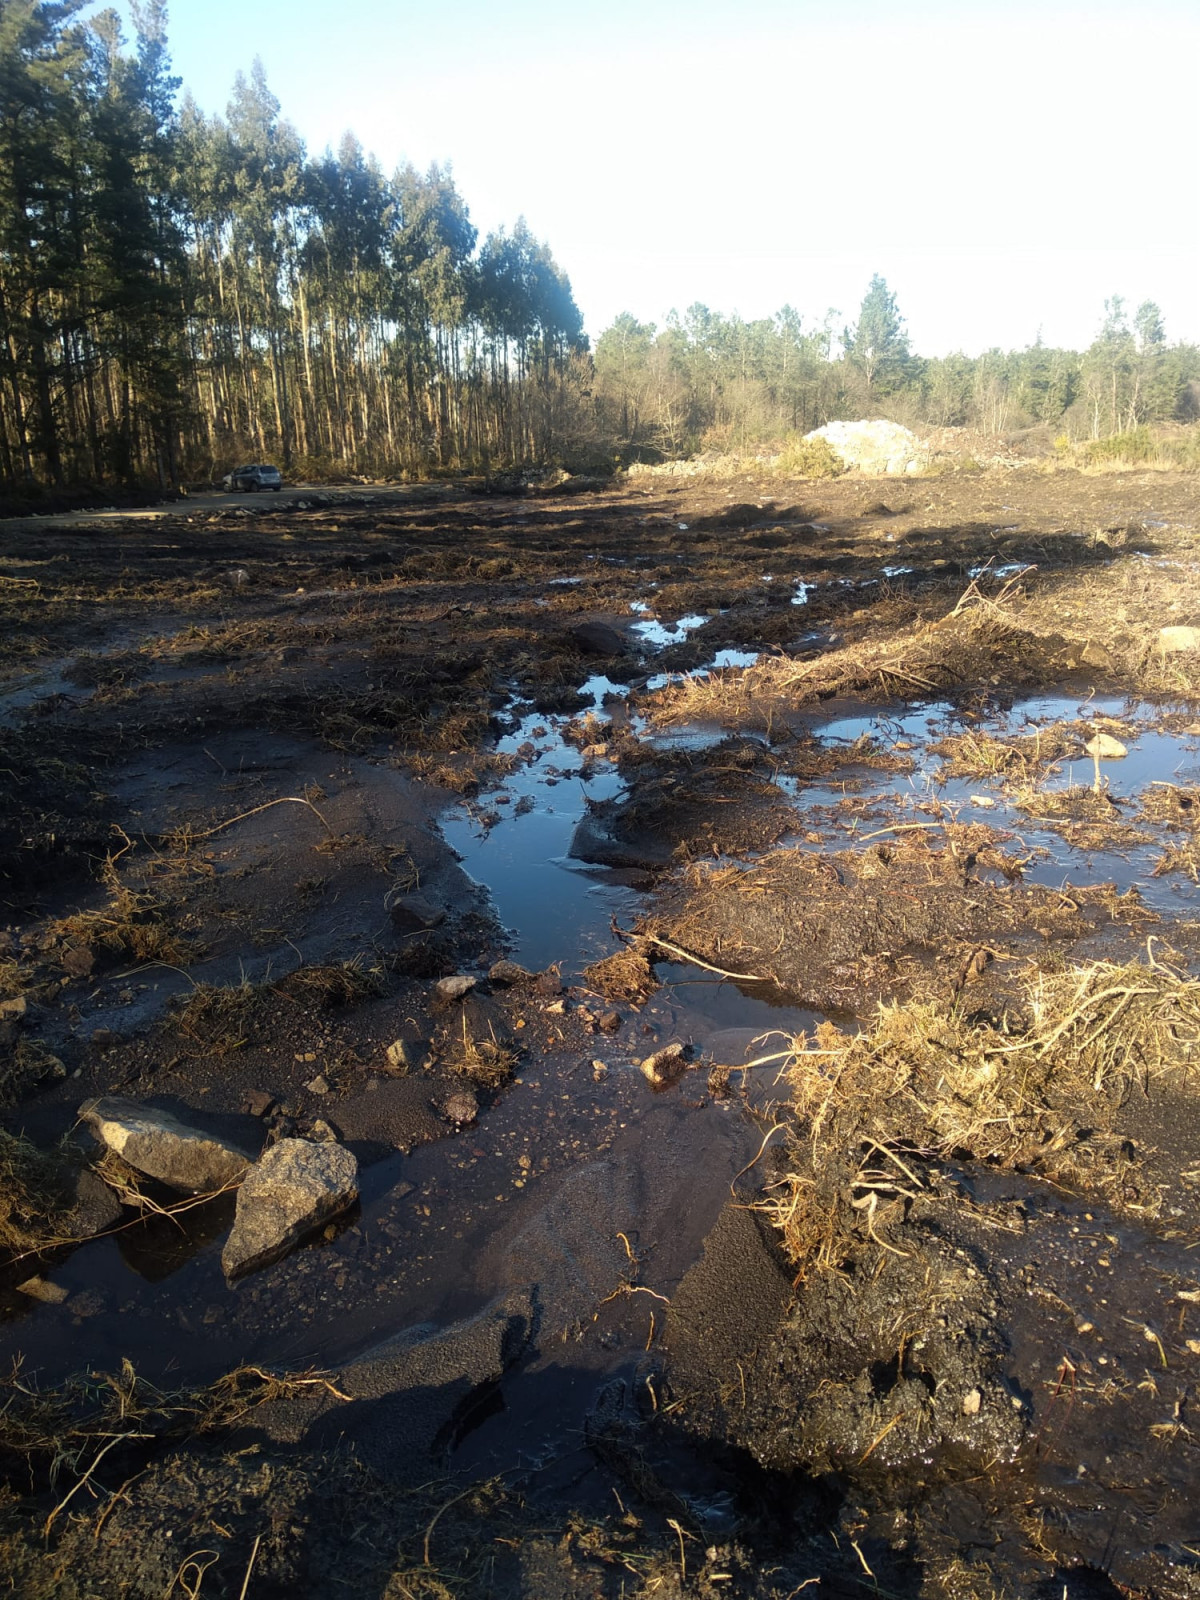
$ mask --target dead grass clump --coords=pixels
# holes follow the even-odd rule
[[[1058,726],[1037,729],[1033,734],[1001,739],[979,729],[949,736],[929,746],[931,753],[943,759],[945,776],[998,779],[1030,786],[1042,777],[1048,767],[1071,755],[1080,753],[1080,741],[1068,728]]]
[[[585,981],[594,992],[608,999],[642,1004],[658,989],[659,984],[650,963],[644,954],[632,948],[624,948],[584,968],[583,975]]]
[[[497,1037],[493,1029],[486,1037],[476,1037],[464,1012],[456,1028],[451,1028],[447,1041],[447,1066],[487,1091],[495,1091],[509,1081],[515,1071],[520,1053],[509,1041]]]
[[[826,1023],[812,1042],[801,1036],[787,1070],[797,1120],[789,1172],[766,1207],[801,1271],[834,1263],[838,1238],[858,1222],[884,1249],[896,1250],[878,1231],[889,1212],[925,1188],[921,1164],[952,1157],[1030,1172],[1068,1185],[1099,1189],[1115,1207],[1129,1204],[1128,1157],[1118,1154],[1120,1110],[1129,1092],[1170,1078],[1175,1087],[1194,1092],[1200,1060],[1200,982],[1163,966],[1098,962],[1057,973],[1042,972],[1026,980],[1020,999],[1001,1019],[986,1019],[938,1002],[883,1007],[871,1032],[847,1037]],[[824,1218],[831,1209],[840,1212],[838,1227],[831,1235]]]
[[[1193,830],[1200,828],[1200,788],[1182,786],[1166,782],[1152,782],[1141,797],[1139,819],[1172,827]]]
[[[253,1017],[262,993],[255,985],[245,982],[228,986],[198,984],[179,1008],[176,1017],[177,1032],[197,1048],[211,1054],[225,1055],[243,1047],[250,1038]]]
[[[24,1137],[0,1130],[0,1252],[9,1255],[36,1248],[61,1233],[71,1202],[61,1163],[51,1155],[41,1151]]]
[[[1058,637],[1037,635],[1018,625],[1012,615],[1008,585],[1000,598],[990,599],[969,592],[947,616],[830,651],[801,664],[787,657],[769,658],[744,671],[670,685],[654,701],[655,720],[667,724],[715,718],[727,724],[767,728],[789,709],[840,696],[880,699],[909,698],[914,694],[953,694],[986,688],[998,681],[1012,687],[1043,685],[1057,676],[1063,663],[1064,641]]]
[[[55,1387],[42,1388],[17,1365],[0,1382],[0,1455],[16,1459],[36,1485],[52,1489],[68,1478],[83,1483],[108,1452],[119,1447],[135,1448],[156,1441],[187,1438],[226,1430],[238,1424],[262,1404],[294,1396],[320,1386],[342,1399],[327,1375],[313,1371],[283,1376],[255,1366],[241,1366],[205,1388],[171,1391],[161,1389],[140,1378],[127,1358],[118,1373],[82,1373]],[[53,1511],[46,1524],[47,1532],[58,1513]]]
[[[66,1068],[61,1060],[43,1047],[27,1037],[19,1037],[9,1052],[0,1048],[0,1105],[18,1105],[43,1083],[63,1079],[66,1075]]]
[[[368,969],[360,957],[341,963],[300,967],[283,979],[270,985],[273,991],[299,1001],[319,1005],[323,1010],[352,1006],[379,995],[383,989],[382,973],[377,969]]]

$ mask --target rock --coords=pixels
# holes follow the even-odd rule
[[[981,1408],[982,1396],[979,1387],[974,1387],[965,1394],[962,1403],[962,1411],[965,1416],[975,1416],[979,1414]]]
[[[386,1047],[385,1057],[389,1070],[398,1076],[404,1076],[419,1065],[417,1047],[409,1041],[399,1037]]]
[[[533,981],[536,975],[514,961],[503,959],[494,963],[489,970],[488,977],[490,982],[503,987],[510,987]]]
[[[79,1109],[80,1118],[89,1124],[102,1143],[142,1174],[192,1194],[219,1189],[240,1179],[254,1159],[254,1153],[231,1140],[185,1124],[170,1113],[116,1096],[87,1101]]]
[[[421,893],[392,892],[385,896],[385,906],[396,928],[403,932],[431,931],[444,923],[447,916],[446,910],[436,905]]]
[[[1086,752],[1097,759],[1121,759],[1128,754],[1127,747],[1119,740],[1103,732],[1097,732],[1085,745]]]
[[[222,1252],[222,1264],[227,1277],[231,1279],[270,1264],[357,1199],[357,1160],[343,1145],[287,1138],[268,1149],[244,1180],[238,1194],[234,1226]]]
[[[69,1291],[64,1287],[51,1283],[43,1278],[35,1275],[16,1286],[18,1291],[43,1303],[56,1305],[61,1304],[68,1298]]]
[[[477,979],[471,975],[460,974],[440,979],[434,987],[434,998],[441,1003],[451,1003],[462,999],[477,985]]]
[[[243,1101],[244,1108],[248,1114],[258,1117],[266,1117],[276,1106],[276,1098],[264,1090],[252,1089],[247,1092]]]
[[[14,1021],[22,1018],[26,1015],[28,1004],[25,996],[20,995],[0,1001],[0,1019]]]
[[[92,972],[95,962],[94,952],[85,947],[68,947],[62,954],[60,964],[70,979],[79,979],[87,976]]]
[[[601,1032],[612,1033],[618,1032],[622,1025],[622,1019],[619,1013],[614,1010],[610,1010],[601,1014],[596,1021]]]
[[[627,650],[626,640],[609,624],[594,621],[577,624],[569,631],[569,639],[582,653],[602,657],[622,656]]]
[[[564,986],[559,972],[554,968],[549,968],[536,975],[535,986],[538,994],[551,997],[561,995],[564,991]]]
[[[1078,653],[1078,659],[1081,664],[1100,670],[1109,670],[1114,664],[1113,657],[1107,648],[1098,642],[1089,639]]]
[[[478,1118],[478,1102],[474,1094],[467,1090],[458,1090],[448,1096],[442,1107],[443,1114],[448,1121],[459,1127],[469,1125]]]
[[[330,1086],[323,1074],[317,1074],[304,1085],[305,1089],[317,1096],[324,1096],[330,1092]]]
[[[664,1087],[675,1081],[687,1068],[691,1048],[676,1040],[655,1052],[640,1063],[640,1071],[654,1087]]]
[[[1156,644],[1157,653],[1163,656],[1176,653],[1192,653],[1200,651],[1200,628],[1179,625],[1160,628]]]
[[[328,1121],[318,1118],[312,1122],[310,1130],[310,1138],[314,1141],[320,1143],[338,1143],[339,1136],[337,1131]]]
[[[117,1197],[95,1172],[85,1167],[73,1175],[74,1202],[60,1229],[63,1235],[75,1239],[92,1238],[120,1222],[123,1207]]]

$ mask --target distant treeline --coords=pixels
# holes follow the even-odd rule
[[[208,117],[179,92],[167,53],[165,0],[130,0],[137,39],[127,47],[115,11],[84,17],[90,0],[0,0],[0,486],[11,495],[39,485],[169,483],[211,477],[243,458],[267,457],[291,472],[423,473],[539,462],[596,465],[654,452],[752,446],[862,413],[1003,432],[1038,422],[1091,438],[1200,413],[1200,351],[1167,343],[1157,308],[1109,302],[1101,334],[1084,354],[1045,348],[927,361],[912,356],[893,295],[874,279],[852,327],[806,326],[792,309],[753,323],[695,306],[660,329],[622,315],[590,351],[568,279],[522,221],[480,241],[449,172],[404,167],[389,177],[349,134],[336,153],[310,156],[269,90],[260,64],[236,80],[226,117]]]
[[[260,63],[236,82],[226,118],[206,117],[187,97],[178,107],[165,36],[165,0],[132,0],[137,44],[126,49],[114,11],[83,18],[88,0],[0,0],[0,476],[9,485],[180,479],[208,474],[245,456],[269,456],[293,471],[318,463],[370,471],[411,470],[554,457],[592,371],[569,281],[523,223],[479,241],[449,172],[404,168],[388,178],[350,135],[336,153],[311,158],[268,89]]]
[[[995,436],[1045,424],[1077,441],[1130,433],[1149,423],[1200,419],[1200,347],[1167,343],[1161,315],[1154,303],[1144,302],[1131,317],[1119,297],[1106,302],[1097,339],[1082,353],[1035,344],[1025,350],[925,359],[912,355],[896,301],[883,278],[874,278],[852,325],[839,329],[835,312],[810,329],[789,306],[772,318],[748,322],[695,304],[681,317],[673,312],[662,329],[623,314],[598,339],[595,350],[596,392],[604,426],[628,450],[646,446],[677,456],[702,448],[743,449],[809,431],[833,419],[883,415],[916,426],[970,427]]]

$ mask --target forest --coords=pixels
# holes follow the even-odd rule
[[[967,426],[997,435],[1040,424],[1093,441],[1200,415],[1200,350],[1168,342],[1157,306],[1108,301],[1095,343],[1082,353],[1044,347],[922,359],[912,353],[895,297],[877,276],[849,325],[834,311],[810,325],[792,308],[752,322],[695,304],[660,327],[623,314],[590,345],[566,274],[522,219],[481,239],[449,169],[402,166],[390,176],[349,132],[336,150],[311,155],[271,92],[261,62],[236,78],[225,116],[207,115],[182,89],[169,60],[165,0],[133,0],[134,40],[127,43],[114,10],[88,14],[88,0],[0,0],[0,487],[8,496],[78,484],[168,487],[213,479],[244,457],[272,458],[294,477],[350,473],[407,477],[535,464],[603,469],[632,459],[775,444],[839,417],[882,414],[913,425]]]

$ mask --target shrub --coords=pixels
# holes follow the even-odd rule
[[[847,470],[845,464],[825,438],[797,437],[788,440],[776,461],[776,470],[783,475],[813,478],[832,478],[842,475]]]

